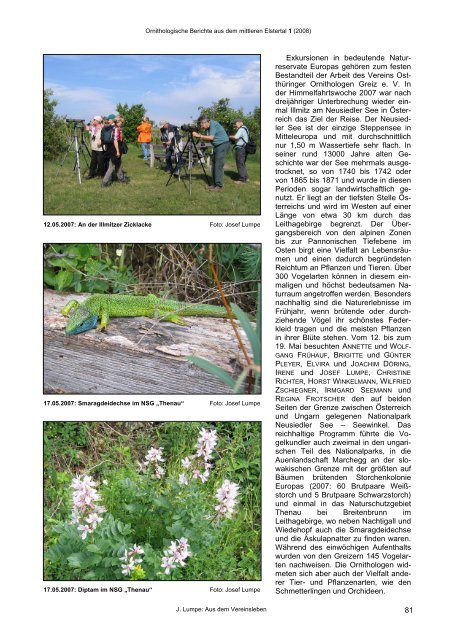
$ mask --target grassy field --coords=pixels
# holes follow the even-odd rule
[[[123,168],[130,180],[126,186],[117,182],[107,189],[101,189],[99,178],[87,181],[83,179],[80,186],[77,176],[73,171],[74,156],[71,152],[60,169],[59,162],[44,162],[44,214],[52,215],[107,214],[149,214],[153,215],[186,214],[222,214],[233,215],[237,214],[260,215],[260,155],[250,156],[247,161],[250,182],[244,185],[238,185],[233,182],[237,179],[235,161],[232,150],[228,155],[225,167],[225,180],[222,192],[212,194],[205,189],[207,185],[201,167],[195,166],[193,172],[192,196],[182,183],[174,179],[166,187],[167,175],[158,159],[152,169],[143,160],[140,149],[131,143],[128,154],[123,158]],[[85,163],[82,159],[81,164],[87,174]]]

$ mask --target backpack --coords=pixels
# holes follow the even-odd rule
[[[248,128],[244,125],[241,126],[246,130],[248,136],[248,140],[245,144],[245,149],[247,154],[251,155],[255,154],[257,150],[257,146],[250,136]],[[243,137],[239,138],[241,139],[245,142],[244,138]]]
[[[123,155],[127,154],[128,150],[128,146],[125,141],[121,141],[119,144],[119,147],[122,155]]]
[[[113,134],[113,125],[106,125],[102,128],[101,133],[101,142],[103,146],[105,146],[112,143],[114,141],[112,140]]]

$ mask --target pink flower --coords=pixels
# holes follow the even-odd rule
[[[209,472],[213,465],[209,461],[211,458],[218,439],[217,433],[215,429],[210,430],[202,428],[199,432],[199,435],[196,446],[196,453],[187,458],[187,456],[181,460],[183,468],[187,470],[191,469],[193,479],[200,479],[203,484],[208,480]]]
[[[148,451],[143,462],[138,462],[139,472],[143,472],[149,465],[154,468],[155,477],[159,479],[163,477],[165,473],[164,468],[158,463],[166,461],[163,457],[163,451],[162,447],[157,448],[151,447]]]
[[[86,517],[86,522],[92,525],[93,530],[96,528],[97,524],[98,524],[104,519],[99,517],[99,515],[95,512],[92,513],[91,512],[87,518]]]
[[[86,539],[88,533],[91,533],[92,531],[89,525],[79,525],[78,528],[79,531],[81,531],[81,536],[82,540]]]
[[[162,558],[162,562],[161,567],[165,569],[165,574],[170,574],[171,570],[175,568],[174,563],[175,565],[175,561],[173,557],[169,557],[165,556]]]
[[[215,509],[220,517],[230,518],[234,512],[239,492],[239,485],[228,480],[225,480],[220,488],[216,491],[216,496],[218,503]]]
[[[129,550],[125,549],[124,555],[120,558],[125,562],[121,565],[122,569],[122,573],[125,575],[130,575],[131,572],[136,564],[141,564],[142,560],[141,556],[144,554],[143,548],[137,545],[133,545]]]
[[[151,447],[148,452],[144,459],[148,460],[150,463],[154,463],[158,461],[164,461],[164,458],[162,457],[163,449],[161,448],[155,448]]]
[[[123,574],[128,576],[134,568],[134,561],[131,561],[126,564],[123,564],[121,565]]]
[[[169,548],[164,551],[164,555],[162,558],[162,562],[161,567],[164,568],[167,575],[178,566],[185,567],[185,561],[191,554],[188,542],[186,538],[182,538],[176,541],[172,541]]]
[[[200,435],[197,442],[197,450],[196,455],[203,458],[207,461],[210,457],[216,445],[218,437],[215,429],[209,430],[202,428],[199,433]]]
[[[79,525],[78,528],[81,533],[82,540],[86,538],[88,533],[92,533],[103,519],[98,516],[107,510],[99,504],[100,496],[96,489],[96,482],[89,476],[76,476],[72,481],[71,486],[73,489],[71,523]]]

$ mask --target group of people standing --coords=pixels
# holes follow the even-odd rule
[[[233,143],[238,177],[235,184],[244,184],[249,181],[246,165],[247,155],[247,145],[250,139],[248,129],[240,118],[235,121],[236,133],[231,135],[227,134],[223,126],[219,122],[203,116],[199,120],[199,126],[206,132],[193,131],[192,134],[194,138],[210,142],[212,146],[212,184],[207,189],[212,192],[218,192],[222,190],[224,181],[224,166],[231,143]],[[181,136],[176,126],[163,120],[160,124],[161,139],[166,149],[166,170],[174,175],[179,173],[182,158],[181,153]],[[172,156],[173,152],[176,158],[176,166],[172,168]]]
[[[207,189],[212,192],[219,192],[223,188],[225,160],[231,143],[234,143],[234,148],[238,178],[235,182],[237,184],[244,184],[249,181],[246,165],[247,155],[247,144],[249,141],[249,131],[240,118],[235,121],[236,134],[228,135],[222,125],[218,122],[204,116],[200,120],[200,127],[205,130],[204,134],[194,131],[193,136],[202,140],[209,141],[213,145],[212,166],[212,174],[213,184]]]
[[[111,185],[116,174],[118,181],[125,185],[128,181],[122,167],[122,156],[127,151],[122,132],[123,120],[121,116],[111,114],[107,117],[95,116],[86,128],[90,135],[91,149],[91,162],[87,179],[93,179],[97,175],[102,176],[101,186],[105,188]],[[249,180],[246,164],[247,156],[247,145],[250,139],[248,129],[240,118],[235,121],[236,134],[228,135],[221,123],[202,116],[199,121],[200,127],[205,133],[194,131],[192,137],[212,143],[212,183],[207,189],[212,192],[219,192],[223,188],[225,160],[231,144],[233,142],[238,178],[236,184],[246,184]],[[161,141],[165,148],[166,170],[174,174],[178,174],[182,160],[181,148],[182,140],[178,127],[165,120],[160,121]],[[137,128],[138,136],[137,141],[141,144],[144,160],[149,162],[151,154],[152,132],[152,123],[146,115]],[[176,156],[176,166],[172,167],[172,156]]]

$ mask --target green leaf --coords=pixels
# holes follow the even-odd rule
[[[249,368],[247,367],[243,369],[243,370],[238,377],[235,383],[235,385],[232,392],[236,394],[241,392],[241,389],[249,372]]]
[[[90,544],[86,546],[87,551],[88,551],[92,553],[101,553],[101,551],[99,547],[97,545],[93,544]]]
[[[97,555],[93,554],[84,559],[84,568],[87,568],[91,566],[95,566],[99,565],[102,561],[102,556],[98,554]]]
[[[161,495],[155,497],[153,501],[156,506],[160,506],[168,509],[172,506],[170,501],[165,497]]]
[[[127,503],[124,508],[127,512],[132,513],[139,513],[143,510],[143,505],[139,503]]]
[[[69,267],[74,267],[77,265],[77,261],[73,259],[66,257],[64,258],[54,258],[48,259],[47,263],[55,267],[60,267],[64,269],[66,269]]]
[[[119,481],[119,485],[130,489],[135,489],[135,484],[131,478],[125,477],[127,478],[124,478]]]
[[[118,558],[106,557],[108,558],[104,558],[102,563],[105,568],[111,567],[118,566],[119,560]]]
[[[97,577],[95,572],[94,571],[90,571],[84,574],[83,575],[83,580],[95,580],[96,578]]]
[[[77,554],[73,554],[68,557],[68,562],[71,567],[76,569],[80,568],[84,559],[84,554],[82,553],[75,553]]]
[[[199,367],[208,373],[215,376],[221,380],[231,388],[234,388],[235,384],[235,380],[224,370],[220,367],[202,358],[195,356],[188,356],[187,360],[192,363]]]
[[[255,364],[259,365],[261,361],[261,346],[260,337],[256,330],[254,329],[247,316],[236,304],[232,303],[231,306],[242,326],[246,334],[253,352],[253,359]]]
[[[55,277],[55,282],[57,290],[63,290],[69,287],[72,282],[72,272],[62,270],[57,273]]]
[[[44,271],[44,283],[48,286],[54,288],[55,286],[55,274],[51,269],[45,268]]]
[[[96,257],[100,255],[100,251],[97,245],[93,244],[80,244],[76,245],[72,245],[71,250],[81,258],[85,260],[91,257]]]
[[[261,341],[261,285],[258,285],[257,309],[256,321],[255,326],[256,332],[260,339]]]

